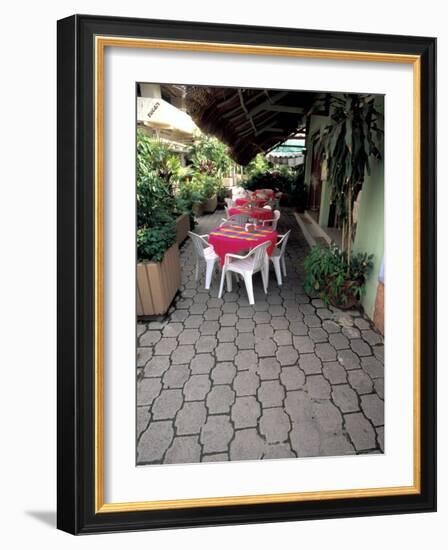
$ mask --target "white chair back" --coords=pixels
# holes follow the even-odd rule
[[[253,270],[256,271],[260,269],[263,265],[265,261],[266,251],[269,246],[269,241],[268,241],[261,244],[256,247],[249,253],[248,257],[254,256]]]
[[[274,216],[274,220],[272,223],[272,229],[275,230],[276,230],[278,223],[279,218],[280,220],[280,211],[278,210],[274,210],[273,214]]]
[[[189,231],[188,234],[192,241],[194,246],[195,252],[198,258],[205,259],[204,249],[208,247],[209,245],[207,241],[202,236]]]
[[[245,215],[241,214],[236,214],[238,215],[233,215],[229,217],[220,224],[220,226],[231,224],[243,225],[247,223],[249,219],[249,217]]]
[[[287,243],[290,236],[291,230],[288,230],[288,232],[282,236],[278,243],[277,244],[277,248],[279,248],[280,252],[280,256],[283,256],[285,252]]]
[[[230,198],[225,198],[224,201],[226,203],[227,207],[225,207],[227,211],[228,208],[230,208],[234,206],[234,201]]]

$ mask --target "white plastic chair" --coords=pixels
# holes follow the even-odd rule
[[[249,216],[242,214],[236,214],[231,216],[226,219],[222,217],[222,221],[220,225],[221,226],[232,224],[242,225],[246,224],[249,220]]]
[[[196,261],[195,280],[197,283],[199,276],[199,262],[205,262],[206,268],[205,285],[205,289],[209,289],[210,287],[215,265],[215,264],[219,257],[214,251],[213,247],[208,244],[208,235],[199,235],[192,232],[187,232],[193,243],[196,255]]]
[[[227,197],[227,198],[224,199],[225,204],[226,202],[227,208],[227,209],[233,207],[235,204],[234,200],[231,200],[233,199]]]
[[[273,218],[268,220],[263,220],[262,223],[263,226],[270,225],[272,229],[272,230],[276,230],[279,218],[280,218],[280,211],[278,210],[274,210],[273,214]]]
[[[249,303],[254,306],[253,282],[252,279],[254,273],[261,271],[264,292],[267,293],[269,270],[268,256],[266,251],[270,243],[269,241],[261,244],[251,250],[248,254],[244,256],[228,253],[225,257],[225,262],[222,271],[220,286],[218,297],[221,298],[223,291],[225,277],[226,278],[228,291],[232,292],[232,272],[241,275],[244,280],[248,297]]]
[[[279,239],[269,259],[273,264],[277,280],[278,285],[281,286],[282,284],[282,270],[284,278],[287,275],[286,270],[285,255],[286,247],[291,231],[290,229],[286,234],[279,236]]]

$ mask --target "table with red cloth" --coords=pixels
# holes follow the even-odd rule
[[[275,196],[275,191],[271,189],[265,189],[261,190],[257,190],[252,193],[257,197],[263,195],[269,199],[273,199]]]
[[[235,205],[238,206],[253,205],[257,207],[261,207],[265,205],[268,201],[268,199],[266,198],[247,197],[243,198],[239,198],[235,199]]]
[[[238,215],[244,215],[251,219],[268,220],[272,219],[273,215],[272,210],[258,207],[241,207],[229,207],[229,216]]]
[[[218,227],[212,230],[209,234],[208,242],[214,249],[215,253],[219,256],[221,265],[224,264],[226,253],[232,253],[236,254],[245,250],[252,249],[266,241],[270,242],[266,252],[271,255],[275,247],[277,241],[278,233],[270,228],[257,227],[253,232],[245,231],[245,225],[229,224]]]

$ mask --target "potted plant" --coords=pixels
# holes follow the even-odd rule
[[[205,200],[203,204],[203,208],[205,213],[211,213],[215,211],[217,207],[218,201],[217,193],[218,189],[217,181],[214,177],[210,176],[205,176],[202,181],[202,189],[203,195]]]
[[[189,157],[190,162],[195,175],[196,183],[203,198],[203,202],[202,207],[196,204],[195,209],[198,216],[204,212],[211,213],[217,208],[218,200],[217,194],[222,183],[223,176],[229,173],[232,166],[232,162],[228,154],[227,147],[215,138],[201,133],[196,135]]]
[[[373,266],[373,256],[365,253],[359,253],[348,258],[347,251],[342,251],[334,244],[329,247],[314,246],[304,260],[305,277],[304,288],[308,294],[319,296],[326,304],[330,304],[341,309],[349,309],[359,305],[359,301],[365,293],[365,287],[366,279]]]

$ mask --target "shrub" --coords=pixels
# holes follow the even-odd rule
[[[232,166],[232,161],[229,156],[227,146],[214,137],[200,133],[195,136],[193,145],[189,155],[189,160],[193,167],[195,173],[205,176],[211,176],[220,180],[229,172]]]
[[[162,261],[164,254],[174,243],[176,239],[176,233],[175,222],[172,218],[170,221],[165,223],[165,224],[152,227],[137,228],[137,251],[138,261],[151,261],[158,262]]]
[[[177,215],[177,205],[174,195],[173,187],[183,178],[179,160],[169,149],[165,144],[150,138],[140,130],[137,135],[137,255],[138,261],[161,261],[165,252],[175,241],[176,236],[175,219]]]
[[[363,253],[353,254],[349,262],[346,251],[342,252],[335,244],[329,247],[314,246],[304,260],[305,275],[304,286],[305,291],[311,295],[318,295],[327,304],[338,306],[350,306],[361,299],[365,292],[365,285],[366,279],[373,266],[372,260],[374,256]]]

